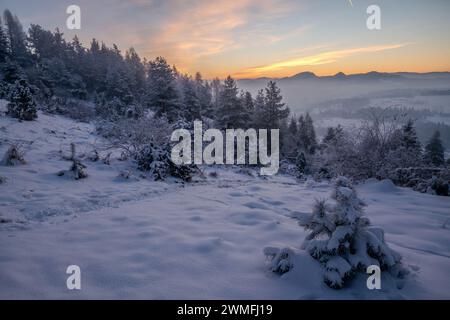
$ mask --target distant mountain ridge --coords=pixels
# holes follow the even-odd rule
[[[253,78],[241,79],[238,81],[242,81],[275,80],[279,81],[300,80],[383,80],[422,79],[426,80],[433,79],[450,79],[450,72],[428,72],[424,73],[408,72],[396,72],[390,73],[373,71],[365,73],[350,74],[348,75],[342,72],[329,76],[319,76],[312,72],[307,71],[296,74],[292,76],[280,78],[273,78],[267,77]]]
[[[389,73],[372,71],[367,73],[347,74],[340,72],[334,75],[324,76],[319,76],[311,72],[302,72],[285,78],[272,78],[242,79],[237,81],[239,88],[256,96],[259,89],[264,88],[269,80],[275,80],[281,89],[284,100],[294,112],[309,109],[323,102],[339,99],[370,98],[408,98],[412,101],[413,97],[426,96],[434,96],[441,100],[444,105],[450,91],[450,72],[429,72],[425,73],[407,72],[397,72]]]

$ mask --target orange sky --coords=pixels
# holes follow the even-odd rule
[[[33,2],[22,0],[2,0],[5,6],[19,16],[25,27],[31,23],[36,23],[52,30],[58,26],[68,39],[78,34],[86,46],[94,38],[105,41],[109,45],[116,44],[124,51],[132,45],[141,56],[151,60],[160,54],[180,70],[192,74],[199,70],[205,78],[224,77],[230,74],[237,78],[282,77],[305,71],[312,71],[319,75],[330,75],[338,72],[353,73],[376,71],[384,72],[405,71],[425,72],[432,71],[450,71],[450,41],[448,40],[450,0],[376,0],[381,9],[382,30],[371,31],[366,28],[367,8],[373,2],[368,0],[353,0],[353,5],[347,0],[241,0],[237,1],[221,0],[99,0],[95,1],[77,0],[82,12],[82,30],[72,31],[65,28],[67,1],[45,0]]]

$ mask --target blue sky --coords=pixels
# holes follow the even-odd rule
[[[125,1],[113,0],[71,1],[42,0],[38,1],[0,0],[0,9],[8,8],[19,17],[26,29],[32,22],[52,30],[58,27],[70,39],[76,34],[65,26],[67,5],[78,4],[82,12],[81,29],[76,32],[86,46],[94,36],[110,45],[115,43],[124,51],[132,45],[141,56],[151,60],[160,54],[181,70],[190,73],[199,71],[209,78],[216,76],[223,77],[229,73],[237,77],[285,76],[308,70],[322,75],[340,72],[352,73],[372,71],[450,71],[450,43],[448,35],[450,24],[448,17],[450,10],[450,0],[353,0],[353,7],[348,0],[316,0],[312,1],[268,0],[209,0],[133,0]],[[382,30],[371,31],[366,28],[367,6],[377,4],[381,9]]]

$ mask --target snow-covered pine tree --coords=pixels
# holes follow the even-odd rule
[[[197,99],[199,100],[201,114],[202,116],[211,118],[213,110],[212,99],[212,89],[208,81],[203,80],[201,73],[197,72],[194,79]]]
[[[141,149],[136,155],[136,160],[138,165],[138,169],[142,171],[146,171],[150,172],[155,180],[164,180],[169,176],[177,177],[187,182],[191,181],[193,174],[197,168],[195,165],[176,165],[171,159],[171,149],[169,144],[167,144],[160,146],[150,142]]]
[[[308,142],[308,135],[306,126],[305,119],[303,115],[300,115],[299,119],[298,120],[298,147],[303,150],[306,150]]]
[[[414,125],[414,121],[410,118],[403,127],[402,130],[402,138],[401,140],[402,146],[411,151],[416,152],[419,156],[421,152],[421,145],[416,132]]]
[[[176,74],[175,70],[171,67],[163,57],[157,57],[155,60],[150,62],[149,65],[147,81],[147,102],[150,107],[154,109],[155,115],[159,117],[164,116],[171,122],[175,121],[179,116],[178,107],[179,107],[178,103],[179,99],[175,84]]]
[[[10,53],[13,58],[22,66],[26,66],[31,64],[32,62],[26,47],[26,35],[20,22],[17,16],[13,15],[9,10],[4,10],[4,19],[6,27],[9,46]]]
[[[263,128],[263,116],[262,111],[264,110],[265,106],[264,90],[260,89],[257,94],[254,101],[254,112],[252,121],[255,128]]]
[[[404,168],[421,167],[423,162],[422,149],[414,127],[414,123],[412,120],[408,120],[402,128],[393,131],[388,138],[388,142],[386,144],[385,150],[383,150],[386,154],[383,160],[384,162],[377,172],[377,176],[380,178],[390,178],[394,175],[395,170],[399,168]]]
[[[323,148],[325,148],[332,144],[336,137],[336,133],[335,128],[331,127],[327,128],[327,131],[322,140],[320,147]]]
[[[260,111],[261,113],[260,117],[263,120],[262,127],[268,129],[280,129],[281,121],[289,116],[290,111],[288,107],[286,107],[282,97],[280,88],[277,85],[275,81],[269,81],[265,89],[265,101],[263,109]]]
[[[186,75],[181,75],[178,80],[180,95],[179,93],[180,102],[181,114],[186,120],[191,122],[195,120],[201,120],[202,107],[201,102],[198,96],[196,84],[192,78]]]
[[[298,131],[297,122],[295,118],[296,117],[292,117],[289,122],[286,126],[286,130],[281,132],[282,142],[282,154],[288,159],[294,163],[299,151],[298,144]]]
[[[7,114],[13,117],[21,120],[30,121],[36,119],[37,115],[36,104],[32,95],[26,79],[19,79],[10,89],[10,96],[9,98],[10,102],[7,106],[8,109]]]
[[[0,18],[0,64],[4,63],[5,62],[9,55],[9,45],[7,36],[5,30],[4,30],[1,17]]]
[[[131,47],[126,53],[124,61],[127,72],[127,78],[129,82],[129,87],[133,92],[134,96],[136,96],[140,93],[143,88],[145,81],[145,68],[140,58],[135,49]]]
[[[442,143],[440,136],[440,132],[438,129],[433,135],[425,147],[424,161],[429,164],[438,167],[444,165],[445,163],[444,149]]]
[[[314,154],[316,150],[318,144],[317,143],[315,130],[314,126],[313,121],[309,113],[307,113],[305,117],[305,128],[306,136],[305,147],[305,151],[310,154]]]
[[[319,201],[315,205],[311,216],[300,220],[299,224],[312,232],[306,238],[302,247],[307,250],[311,256],[317,260],[325,267],[324,282],[332,288],[337,289],[342,288],[345,284],[356,272],[361,271],[365,272],[367,267],[371,265],[377,265],[384,271],[390,271],[397,272],[401,270],[400,265],[401,258],[399,254],[389,248],[384,239],[384,233],[382,229],[369,226],[370,222],[363,212],[364,203],[358,196],[350,180],[344,177],[336,178],[334,189],[331,196],[336,203],[332,208],[323,201]]]
[[[241,92],[241,96],[240,98],[243,104],[245,109],[251,114],[253,114],[254,110],[254,103],[253,98],[250,92],[248,91],[243,91]]]
[[[295,160],[295,165],[298,172],[299,176],[302,176],[305,172],[306,174],[307,165],[307,161],[304,152],[301,150],[300,150]]]
[[[238,96],[238,89],[235,80],[229,75],[224,82],[223,88],[220,94],[219,103],[219,107],[217,119],[218,124],[222,129],[235,128],[244,128],[248,127],[250,119],[250,113],[245,109]]]
[[[223,85],[220,80],[219,78],[214,78],[211,82],[210,86],[211,90],[211,97],[212,109],[217,112],[218,109],[219,111],[220,103],[220,96],[223,89]]]

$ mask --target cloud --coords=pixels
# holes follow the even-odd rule
[[[347,49],[323,52],[318,54],[305,56],[286,60],[265,65],[248,68],[241,72],[235,74],[233,75],[240,78],[245,77],[249,77],[260,76],[270,72],[303,66],[314,66],[332,63],[344,58],[364,53],[371,53],[401,48],[409,44],[407,42],[402,44],[394,44],[371,46]]]
[[[236,49],[246,45],[245,41],[240,41],[253,35],[256,37],[261,36],[261,29],[257,26],[287,15],[295,4],[285,0],[245,0],[233,1],[225,0],[207,1],[203,0],[189,1],[173,0],[173,5],[176,9],[174,14],[167,16],[165,20],[161,22],[158,32],[153,33],[149,39],[150,44],[149,53],[155,54],[163,54],[180,67],[191,65],[201,59],[222,53],[228,50]],[[274,43],[287,37],[273,36],[266,34],[265,38],[270,43]],[[302,30],[294,30],[298,33]]]

